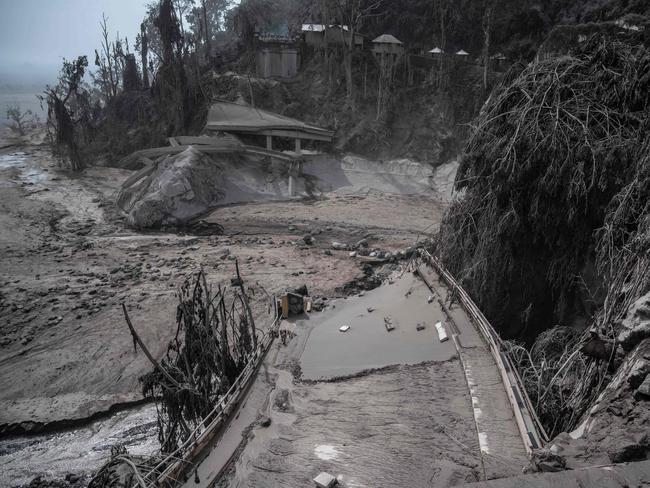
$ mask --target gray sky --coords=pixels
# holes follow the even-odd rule
[[[0,0],[0,67],[21,65],[25,63],[36,66],[60,66],[61,58],[71,59],[82,54],[89,55],[89,64],[94,63],[94,49],[100,46],[100,32],[99,23],[104,11],[108,18],[109,29],[113,36],[119,31],[121,37],[127,37],[132,48],[141,21],[144,17],[146,0]]]

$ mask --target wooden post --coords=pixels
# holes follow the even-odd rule
[[[300,155],[301,153],[301,140],[300,138],[296,138],[295,141],[295,150],[296,154]]]
[[[271,150],[273,149],[272,142],[272,137],[271,135],[267,135],[266,138],[266,149]]]
[[[237,279],[244,303],[252,331],[253,348],[257,350],[257,337],[255,324],[253,316],[244,287],[241,277],[238,264],[238,259],[235,260]]]

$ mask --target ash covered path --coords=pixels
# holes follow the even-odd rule
[[[402,486],[425,486],[440,487],[520,474],[527,457],[497,369],[488,349],[461,308],[452,308],[449,317],[442,308],[447,290],[432,276],[427,277],[442,299],[429,301],[430,289],[411,273],[399,274],[380,287],[361,296],[333,302],[326,311],[282,325],[295,334],[286,346],[276,341],[248,395],[223,436],[198,469],[200,484],[192,476],[186,487],[230,486],[245,487],[279,486],[296,487],[310,486],[312,478],[323,470],[336,475],[343,487]],[[450,333],[457,327],[462,363],[453,341],[439,342],[434,325],[441,320]],[[396,327],[390,333],[385,329],[385,317]],[[351,325],[345,334],[337,329],[342,325]]]

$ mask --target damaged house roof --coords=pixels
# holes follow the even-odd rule
[[[291,137],[324,141],[330,142],[335,132],[308,124],[302,121],[259,109],[230,102],[221,101],[212,104],[208,114],[206,126],[206,130],[240,133],[245,133]]]

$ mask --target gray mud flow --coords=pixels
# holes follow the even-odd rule
[[[27,485],[34,477],[34,473],[41,473],[49,477],[63,479],[67,473],[86,473],[98,468],[110,457],[111,446],[120,443],[124,445],[132,455],[152,455],[160,448],[157,436],[155,405],[146,405],[117,413],[105,419],[96,421],[84,427],[50,434],[4,439],[0,440],[0,486],[5,487]]]

